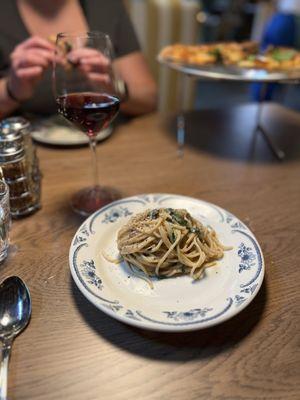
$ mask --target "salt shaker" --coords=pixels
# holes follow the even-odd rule
[[[41,175],[35,147],[32,142],[31,135],[31,127],[29,121],[21,117],[12,117],[4,120],[0,123],[0,165],[1,169],[0,173],[7,183],[9,187],[10,197],[10,208],[12,217],[17,218],[31,214],[38,210],[41,206]]]

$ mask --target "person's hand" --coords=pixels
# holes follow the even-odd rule
[[[112,68],[110,60],[97,50],[89,48],[82,48],[73,50],[68,54],[67,59],[71,64],[71,65],[75,66],[85,74],[90,81],[96,85],[102,85],[108,87],[112,86],[112,76],[111,74]]]
[[[32,37],[17,45],[11,55],[11,66],[9,75],[7,81],[8,88],[11,94],[17,101],[21,102],[30,98],[33,96],[36,86],[42,77],[44,72],[52,62],[54,55],[54,45],[45,39],[38,37]]]

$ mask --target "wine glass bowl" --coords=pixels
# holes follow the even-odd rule
[[[99,94],[91,92],[86,92],[84,93],[73,93],[61,96],[57,98],[58,108],[58,112],[71,122],[78,128],[88,135],[88,137],[95,137],[102,129],[107,127],[118,111],[119,107],[119,101],[116,97],[105,94]]]
[[[117,190],[100,186],[98,179],[98,167],[96,153],[97,134],[108,126],[118,113],[120,102],[116,88],[115,78],[112,67],[112,46],[109,36],[100,32],[75,33],[61,33],[57,35],[56,44],[56,51],[53,74],[54,93],[59,113],[88,136],[93,162],[94,185],[81,190],[72,197],[71,203],[73,210],[84,216],[89,215],[101,207],[118,198],[119,194]]]

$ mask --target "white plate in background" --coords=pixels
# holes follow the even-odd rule
[[[44,144],[54,145],[61,146],[74,146],[88,144],[89,140],[87,136],[62,117],[57,115],[51,117],[37,121],[33,123],[32,134],[32,138],[37,142]],[[105,139],[111,135],[112,131],[112,126],[110,126],[99,133],[97,137],[97,141],[101,141]]]

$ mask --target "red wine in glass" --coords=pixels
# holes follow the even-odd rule
[[[119,109],[119,99],[116,97],[108,94],[86,93],[72,93],[57,97],[58,108],[58,112],[71,122],[90,137],[94,137],[103,129],[105,129],[116,115]]]
[[[56,99],[58,106],[58,112],[89,136],[91,148],[94,154],[94,174],[95,186],[91,188],[85,188],[76,193],[71,200],[72,208],[77,212],[83,215],[89,215],[96,210],[116,199],[119,198],[119,193],[110,189],[98,185],[98,172],[96,154],[96,135],[103,129],[105,129],[117,114],[119,109],[120,104],[119,99],[115,96],[103,93],[99,94],[90,92],[82,92],[78,93],[72,93],[60,96]]]

